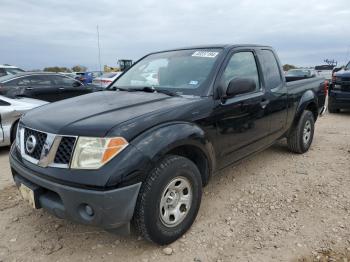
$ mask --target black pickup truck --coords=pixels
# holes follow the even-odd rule
[[[144,238],[159,244],[167,244],[176,240],[189,229],[195,219],[201,203],[202,189],[218,171],[252,154],[265,149],[281,138],[286,138],[291,152],[304,153],[309,149],[313,139],[315,121],[324,109],[326,88],[324,79],[316,77],[287,83],[276,54],[271,47],[252,45],[219,45],[194,47],[153,53],[142,58],[116,80],[107,91],[90,94],[43,106],[26,113],[20,120],[16,141],[11,148],[10,161],[14,180],[24,198],[35,208],[44,208],[58,217],[85,224],[98,226],[113,231],[128,232],[132,223]]]
[[[331,85],[329,90],[328,109],[330,113],[336,113],[340,111],[342,109],[350,109],[350,61],[344,68],[339,70],[333,74],[332,85]]]

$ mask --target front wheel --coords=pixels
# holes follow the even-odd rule
[[[133,220],[137,231],[146,239],[161,245],[165,245],[173,242],[183,235],[192,225],[197,215],[200,206],[202,194],[202,184],[200,172],[195,164],[187,158],[174,155],[168,155],[156,166],[142,185],[136,206]]]
[[[305,110],[302,114],[296,126],[292,127],[292,128],[289,135],[287,139],[288,145],[289,148],[292,152],[301,154],[307,152],[310,147],[313,140],[314,132],[314,125],[315,123],[313,114],[311,111]]]

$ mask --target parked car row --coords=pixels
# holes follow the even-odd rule
[[[16,132],[18,120],[22,114],[31,109],[49,102],[54,102],[106,89],[105,88],[111,83],[121,74],[120,72],[114,73],[107,73],[95,78],[94,85],[88,84],[92,79],[83,78],[86,76],[96,76],[101,74],[94,75],[90,72],[84,73],[77,77],[76,73],[59,73],[37,72],[26,72],[14,66],[0,66],[0,96],[0,146],[7,146],[11,144],[14,139],[14,135]],[[85,82],[82,82],[74,78],[79,78]],[[1,74],[2,71],[6,73]]]
[[[8,75],[0,78],[0,95],[11,98],[25,97],[37,99],[49,102],[53,102],[89,93],[93,92],[93,87],[87,86],[75,79],[61,74],[54,73],[32,72],[24,72],[13,75]]]

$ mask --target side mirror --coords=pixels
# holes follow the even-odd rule
[[[226,96],[229,97],[233,97],[240,94],[243,94],[252,92],[256,90],[256,83],[253,79],[243,78],[234,78],[236,79],[232,79],[229,83],[226,92]]]

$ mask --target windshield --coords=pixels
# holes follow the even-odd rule
[[[309,76],[311,75],[311,71],[309,70],[303,70],[299,69],[297,70],[291,70],[287,72],[286,76],[298,76],[300,77]]]
[[[180,94],[188,94],[192,95],[199,94],[201,88],[207,80],[210,73],[216,61],[221,50],[222,49],[201,49],[181,50],[158,53],[147,56],[141,60],[126,72],[115,82],[108,88],[126,88],[130,89],[134,88],[151,87],[155,89],[169,89]]]

